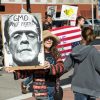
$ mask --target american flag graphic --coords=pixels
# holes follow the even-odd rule
[[[60,42],[57,47],[61,54],[63,61],[64,61],[66,56],[71,53],[73,47],[74,47],[80,44],[81,36],[81,31],[78,27],[74,26],[62,26],[64,27],[60,27],[50,30],[52,34],[54,34],[60,38]]]

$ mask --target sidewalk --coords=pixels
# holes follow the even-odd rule
[[[73,93],[70,88],[67,88],[62,91],[64,91],[63,96],[63,100],[74,100],[74,96]],[[30,98],[24,100],[36,100],[32,97]],[[99,98],[95,100],[100,100],[100,98]]]
[[[66,88],[68,89],[64,89],[63,100],[74,100],[74,96],[73,93],[70,88]]]
[[[64,91],[63,96],[63,100],[73,100],[73,94],[70,88],[65,89],[62,91]],[[25,99],[23,100],[35,100],[32,96],[31,98]]]

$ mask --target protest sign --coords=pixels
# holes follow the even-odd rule
[[[5,67],[16,67],[15,69],[19,68],[21,66],[25,66],[21,69],[28,69],[25,67],[30,66],[31,66],[32,69],[37,69],[33,66],[36,66],[43,65],[44,61],[44,52],[43,48],[41,44],[42,38],[41,19],[40,14],[13,14],[9,15],[2,15],[2,30],[4,53],[4,61]]]
[[[65,20],[63,19],[70,20],[76,20],[78,8],[77,6],[72,6],[66,5],[62,5],[61,14],[60,19],[61,19]]]

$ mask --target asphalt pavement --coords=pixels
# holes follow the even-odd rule
[[[23,94],[21,93],[20,84],[23,79],[18,80],[14,80],[13,77],[13,73],[8,73],[4,71],[0,71],[0,100],[21,100],[26,99],[32,97],[32,93],[30,92],[27,94]],[[63,88],[70,87],[71,78],[72,72],[73,74],[73,69],[71,70],[67,73],[62,76],[61,79],[61,85]],[[29,86],[32,86],[30,84],[32,83],[30,83]]]

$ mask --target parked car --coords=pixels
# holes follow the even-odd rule
[[[94,25],[100,25],[100,20],[98,19],[94,19]],[[92,23],[92,19],[89,19],[91,23]]]
[[[94,19],[94,31],[97,36],[100,36],[100,19]],[[92,19],[86,19],[84,25],[84,27],[89,27],[93,28],[92,21]]]
[[[86,19],[84,25],[84,27],[89,27],[93,28],[93,26],[89,19]]]
[[[84,27],[92,27],[93,29],[92,20],[93,19],[86,19],[84,25]],[[94,19],[94,26],[100,25],[100,19]]]

